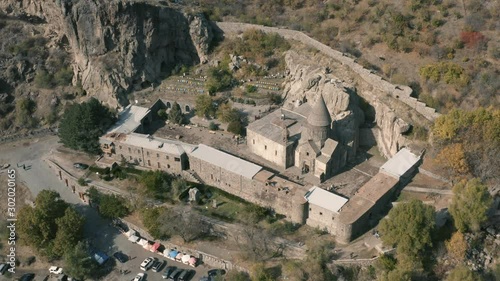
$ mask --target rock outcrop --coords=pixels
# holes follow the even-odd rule
[[[121,0],[117,1],[96,0],[92,1],[62,0],[49,1],[41,0],[7,0],[0,3],[0,9],[9,14],[17,16],[24,15],[36,16],[47,25],[45,36],[53,38],[56,43],[69,46],[74,58],[74,83],[80,82],[84,90],[112,106],[124,105],[128,103],[126,93],[133,89],[140,89],[152,86],[163,76],[169,73],[176,65],[183,64],[188,65],[205,62],[209,46],[213,36],[211,26],[202,14],[190,14],[159,4]]]
[[[354,87],[342,81],[331,73],[323,66],[317,64],[313,64],[308,58],[293,51],[288,51],[285,55],[285,59],[288,71],[286,82],[284,89],[285,101],[285,106],[291,106],[295,104],[297,100],[302,102],[306,101],[314,104],[319,96],[322,94],[329,111],[332,113],[334,138],[335,139],[348,147],[348,159],[352,160],[355,156],[358,145],[359,126],[364,122],[364,116],[363,112],[358,105],[358,99]]]

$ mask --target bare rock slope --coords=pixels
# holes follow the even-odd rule
[[[35,16],[46,22],[46,36],[51,37],[56,43],[68,45],[74,58],[74,83],[80,83],[87,92],[112,106],[125,105],[128,101],[125,94],[130,90],[148,87],[179,64],[194,64],[206,61],[208,48],[213,36],[211,26],[202,14],[188,14],[166,6],[125,0],[112,1],[98,0],[58,0],[54,1],[38,0],[7,0],[0,3],[0,9],[13,16],[26,15]]]

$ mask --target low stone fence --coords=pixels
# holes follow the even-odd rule
[[[408,105],[429,120],[432,121],[441,115],[434,109],[426,106],[425,103],[420,102],[415,98],[411,97],[412,90],[410,87],[401,85],[394,85],[377,75],[371,70],[365,68],[356,62],[356,60],[346,56],[344,53],[337,51],[299,31],[251,24],[232,22],[217,22],[216,25],[225,33],[233,33],[238,34],[247,29],[257,29],[266,32],[270,32],[277,33],[286,39],[296,40],[316,49],[345,65],[358,74],[367,82],[376,88],[386,93]]]

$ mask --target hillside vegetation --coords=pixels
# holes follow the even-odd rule
[[[500,105],[500,99],[496,93],[500,92],[499,71],[500,45],[497,31],[500,6],[499,1],[477,0],[414,0],[402,1],[380,0],[326,0],[282,0],[270,1],[258,0],[238,1],[200,0],[198,5],[214,21],[236,21],[289,28],[306,32],[314,38],[334,48],[358,58],[358,62],[376,71],[394,83],[410,85],[415,91],[415,96],[443,113],[455,107],[470,108],[479,106]]]

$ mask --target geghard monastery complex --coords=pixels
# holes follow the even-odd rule
[[[350,198],[343,197],[312,184],[304,185],[292,181],[266,168],[231,154],[203,144],[194,145],[175,140],[168,140],[144,134],[144,127],[151,122],[160,108],[168,108],[168,104],[159,100],[149,108],[131,105],[121,112],[117,124],[101,137],[100,141],[106,163],[121,162],[125,161],[146,168],[160,170],[175,174],[179,174],[190,180],[213,186],[253,203],[270,208],[295,223],[306,224],[323,229],[334,235],[339,242],[348,243],[374,226],[377,219],[391,201],[396,190],[414,171],[420,161],[420,157],[403,148],[380,168],[379,172],[365,184]],[[294,166],[321,182],[340,172],[341,168],[346,164],[346,152],[342,144],[332,138],[332,119],[321,95],[313,105],[307,103],[301,104],[297,103],[293,109],[279,109],[252,123],[247,128],[247,144],[250,151],[282,168],[286,168]]]

